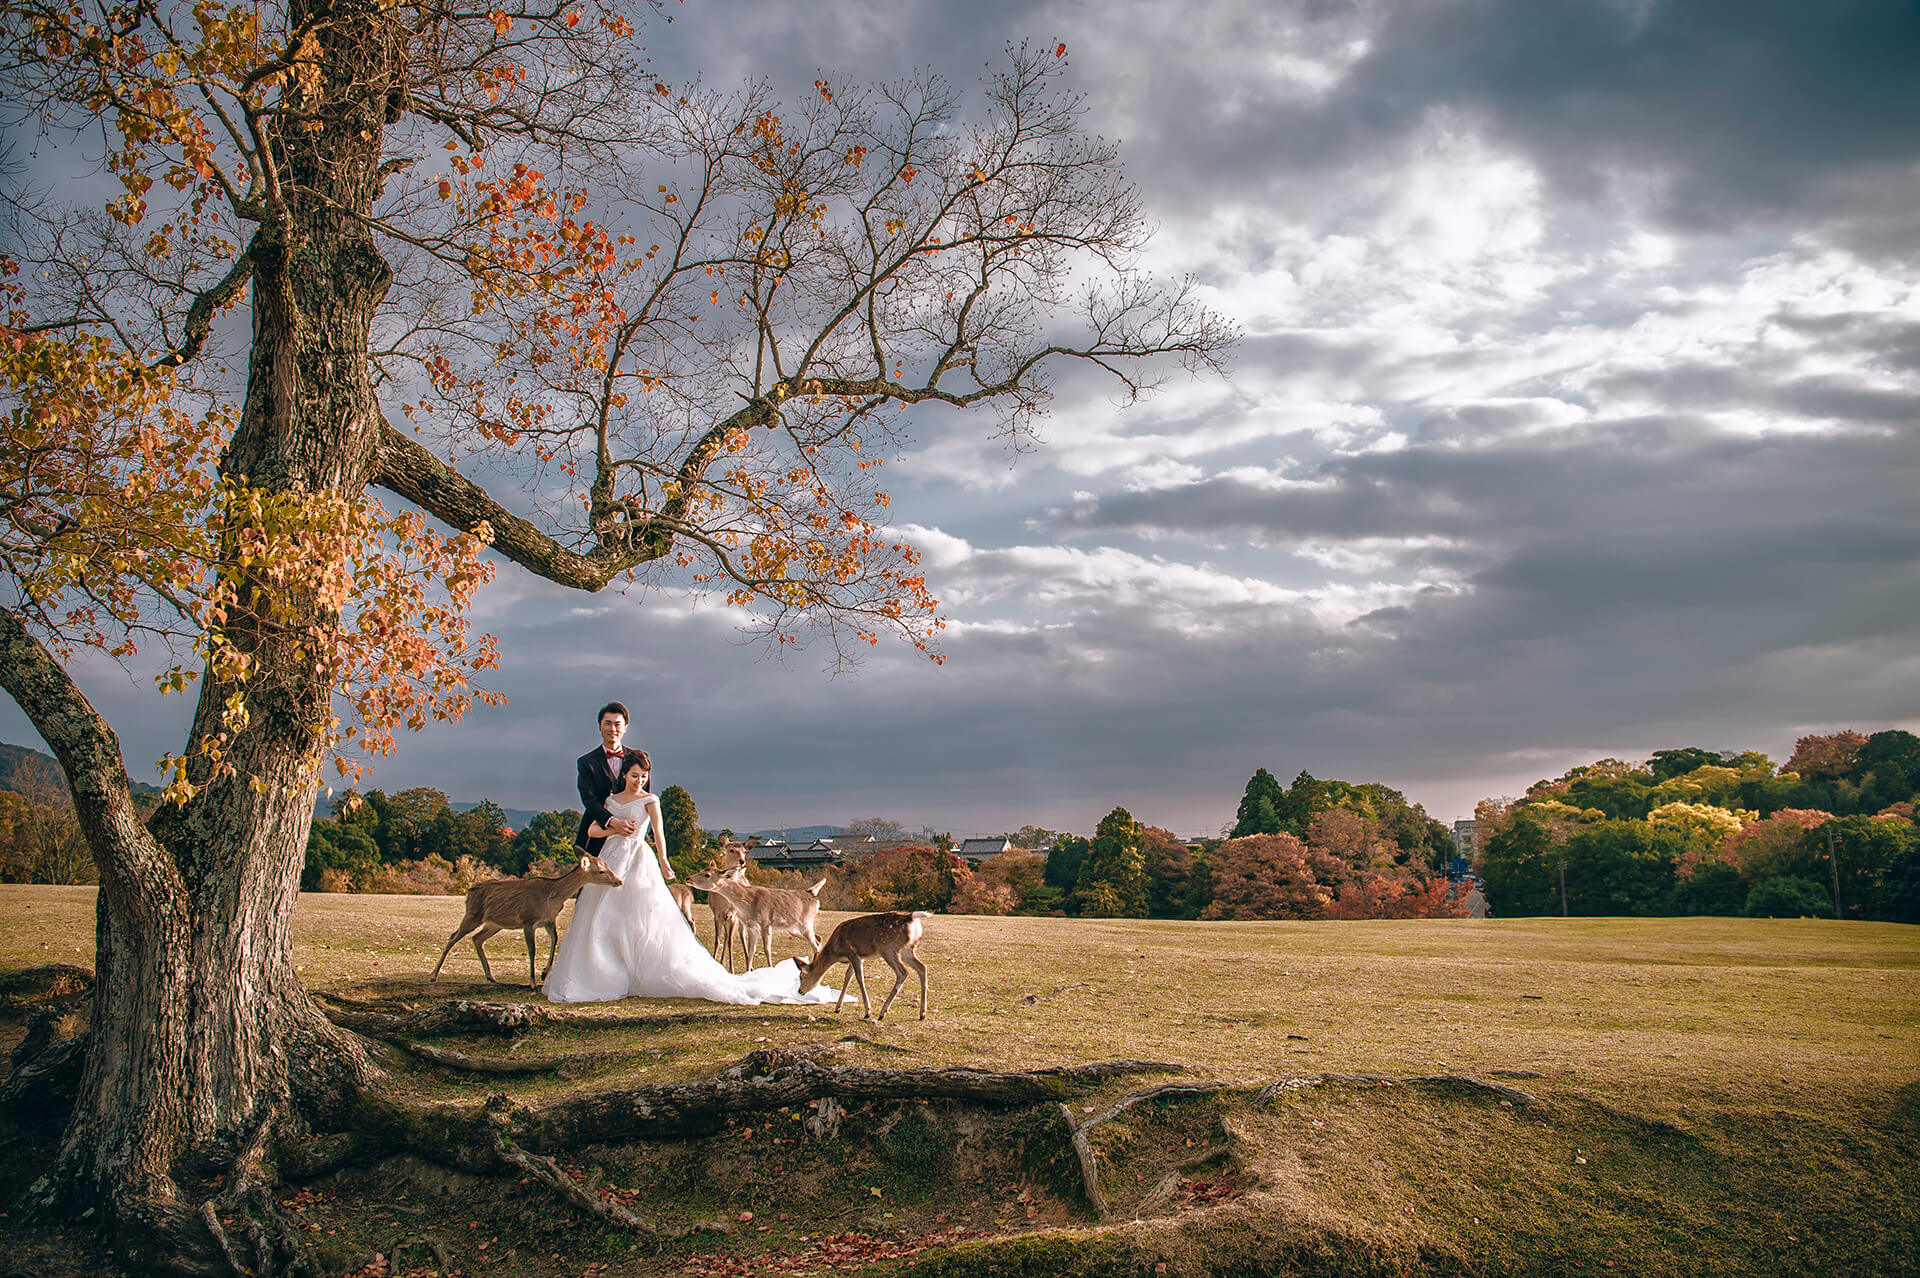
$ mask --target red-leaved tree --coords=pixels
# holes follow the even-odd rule
[[[1291,834],[1245,836],[1225,841],[1211,853],[1213,900],[1200,917],[1207,919],[1322,919],[1333,901],[1333,892],[1326,884],[1344,869],[1328,856],[1314,851]]]

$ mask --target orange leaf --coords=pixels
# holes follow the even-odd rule
[[[1063,57],[1067,47],[1064,42],[1057,45],[1054,55],[1056,59]]]

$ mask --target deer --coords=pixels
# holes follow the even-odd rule
[[[695,900],[692,889],[679,882],[668,882],[666,886],[677,907],[691,928],[693,924],[692,910]]]
[[[720,897],[745,929],[748,968],[763,939],[769,967],[773,962],[773,936],[785,932],[807,941],[810,955],[818,952],[821,944],[813,925],[819,911],[819,894],[827,881],[825,876],[804,891],[763,887],[746,882],[744,865],[725,871],[712,864],[688,880],[689,886],[709,891],[711,904]],[[720,911],[716,908],[716,930],[720,924]]]
[[[891,1003],[904,984],[909,967],[918,974],[920,985],[919,1020],[927,1017],[928,977],[927,968],[914,951],[923,934],[923,921],[934,916],[925,911],[909,912],[888,912],[854,917],[838,924],[826,942],[810,960],[796,960],[801,974],[799,992],[804,995],[818,985],[832,966],[845,960],[859,990],[866,1019],[883,1020]],[[896,974],[896,982],[884,1000],[876,1017],[872,1011],[862,971],[862,960],[876,955],[884,959]],[[846,989],[844,983],[834,1009],[837,1015],[844,1001]]]
[[[714,938],[712,949],[715,956],[730,972],[736,945],[745,950],[745,926],[730,898],[709,892],[708,904],[713,916]],[[749,844],[738,843],[723,835],[719,841],[717,867],[724,875],[741,883],[747,883],[745,868]],[[687,898],[682,910],[691,925],[692,888],[671,884],[677,902],[684,890]]]
[[[429,980],[436,981],[449,951],[464,936],[473,931],[473,944],[489,983],[502,983],[493,978],[482,943],[504,928],[521,928],[524,932],[529,958],[530,985],[537,988],[545,979],[557,948],[557,916],[566,901],[587,883],[619,888],[622,882],[597,855],[582,854],[577,865],[556,878],[533,876],[493,880],[476,884],[466,893],[466,911],[460,925],[451,936]],[[549,937],[548,967],[535,978],[536,929],[543,927]]]
[[[740,914],[737,902],[723,892],[707,888],[701,877],[709,871],[702,871],[690,880],[690,887],[698,887],[708,891],[708,904],[712,913],[714,929],[713,953],[730,972],[736,945],[745,953],[745,923]],[[747,884],[746,873],[743,863],[719,868],[719,877],[738,884]]]

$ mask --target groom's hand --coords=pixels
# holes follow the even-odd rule
[[[617,835],[629,836],[635,833],[637,826],[631,819],[617,817],[612,819],[607,828]]]

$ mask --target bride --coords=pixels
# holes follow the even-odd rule
[[[829,1002],[838,992],[821,987],[800,995],[798,969],[793,960],[735,975],[714,960],[697,938],[664,885],[675,874],[666,856],[658,798],[644,789],[648,775],[644,761],[629,759],[620,775],[621,788],[606,802],[610,815],[634,822],[633,835],[612,834],[596,822],[588,826],[591,837],[607,837],[600,858],[622,882],[616,888],[590,884],[582,888],[545,984],[546,997],[555,1002],[611,1001],[631,996],[695,998],[730,1004]]]

